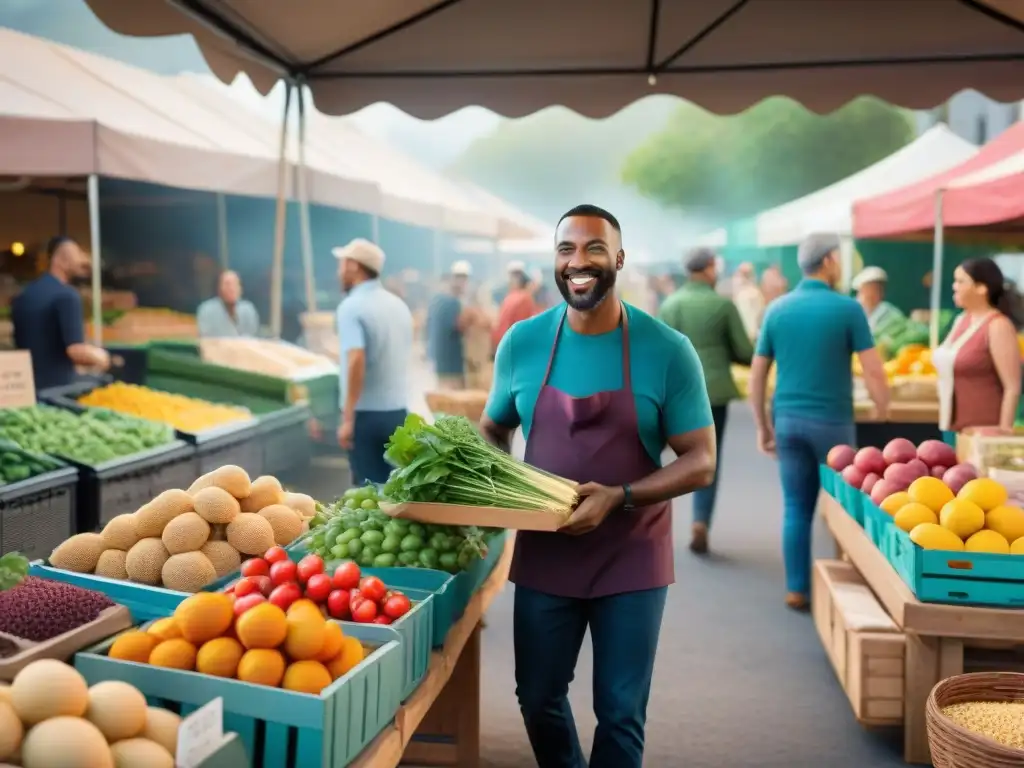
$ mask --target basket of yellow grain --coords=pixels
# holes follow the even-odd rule
[[[934,768],[1024,768],[1024,674],[1008,672],[982,672],[953,676],[942,681],[934,687],[927,702],[926,713],[928,734]]]

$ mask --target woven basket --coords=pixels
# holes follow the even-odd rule
[[[443,391],[429,392],[425,394],[425,399],[429,409],[435,415],[445,414],[455,416],[464,416],[475,424],[480,420],[489,394],[482,390],[460,390],[458,391]]]
[[[953,676],[942,681],[934,687],[928,699],[926,709],[927,726],[932,759],[935,768],[1024,768],[1024,750],[1008,747],[959,726],[941,712],[944,707],[954,704],[968,702],[1001,702],[1024,701],[1024,674],[1008,672],[984,672]]]

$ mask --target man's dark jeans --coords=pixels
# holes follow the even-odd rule
[[[369,482],[381,484],[385,482],[390,474],[391,468],[383,458],[386,443],[396,428],[403,423],[407,415],[407,409],[389,411],[357,411],[355,415],[352,446],[349,452],[349,460],[353,485],[358,486]]]
[[[693,492],[693,523],[702,523],[710,528],[716,500],[718,483],[722,470],[722,449],[727,420],[728,410],[728,405],[721,405],[711,407],[717,446],[717,466],[715,475],[710,485]]]

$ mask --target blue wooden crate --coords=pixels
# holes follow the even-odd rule
[[[862,502],[863,520],[863,528],[874,545],[884,552],[884,548],[888,546],[887,529],[893,525],[893,518],[872,501],[866,495]]]
[[[434,606],[432,593],[410,590],[408,595],[412,603],[411,611],[389,626],[399,634],[402,659],[402,674],[401,697],[403,701],[411,695],[423,680],[429,666],[433,642],[433,622]],[[367,626],[351,622],[342,622],[347,633],[350,626]]]
[[[475,561],[467,570],[457,574],[449,588],[453,593],[453,614],[455,622],[462,616],[471,598],[492,573],[506,546],[508,531],[502,531],[489,539],[487,556],[483,559]]]
[[[1024,608],[1024,558],[1012,555],[932,550],[926,550],[913,543],[907,533],[896,526],[891,517],[876,507],[870,512],[880,540],[878,548],[921,602],[973,604],[1005,608]]]
[[[433,594],[432,627],[432,646],[437,648],[442,646],[456,618],[454,614],[454,593],[451,589],[455,577],[445,572],[436,570],[416,568],[394,567],[390,568],[372,568],[362,569],[362,574],[379,577],[387,586],[407,593],[411,599],[422,599],[422,593]],[[333,572],[332,563],[327,563],[328,572]],[[410,590],[415,591],[419,596],[415,598]]]
[[[32,562],[29,574],[41,578],[64,582],[101,593],[129,609],[134,620],[139,623],[170,615],[181,601],[188,597],[187,593],[89,574],[83,574],[59,569],[48,565],[46,560]],[[219,591],[238,578],[240,573],[234,572],[206,586],[203,591]]]
[[[835,497],[835,491],[836,483],[842,481],[838,474],[825,464],[819,464],[819,476],[821,488],[829,495]]]
[[[865,496],[859,489],[855,488],[844,481],[841,477],[837,477],[834,497],[847,512],[852,517],[860,524],[863,525],[863,516],[862,503]]]
[[[276,768],[340,767],[349,764],[393,719],[400,705],[402,680],[402,652],[396,630],[386,626],[344,624],[344,632],[373,648],[364,660],[317,696],[189,672],[112,659],[106,655],[115,637],[75,655],[74,664],[90,684],[106,680],[120,680],[136,686],[153,704],[187,715],[214,698],[223,698],[225,730],[235,732],[241,737],[254,765]]]

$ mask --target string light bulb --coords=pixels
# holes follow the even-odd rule
[[[16,257],[20,257],[24,255],[25,251],[25,245],[21,242],[13,242],[10,247],[10,251],[12,255]]]
[[[648,77],[647,81],[649,86],[653,87],[657,85],[657,76],[651,72]]]

